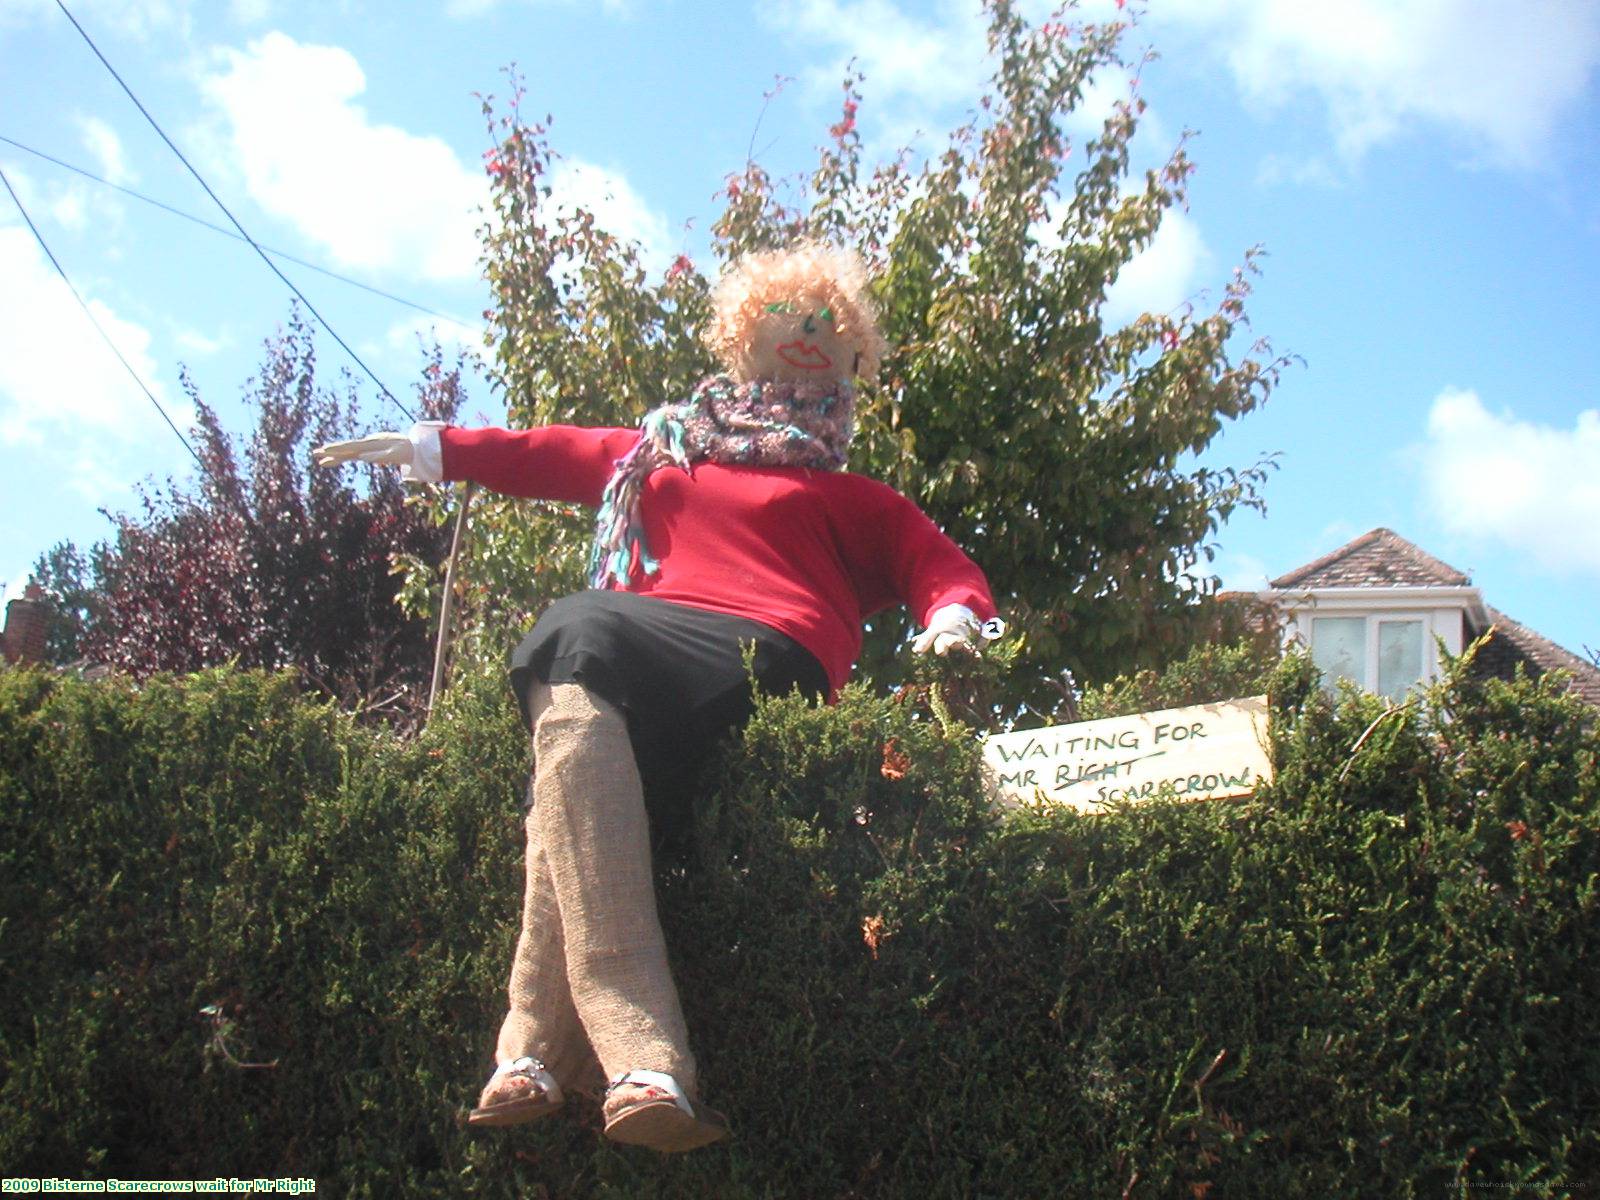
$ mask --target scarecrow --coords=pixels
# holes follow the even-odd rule
[[[589,590],[553,602],[512,655],[511,680],[531,730],[535,763],[528,817],[524,909],[493,1072],[468,1122],[510,1126],[552,1113],[601,1066],[608,1083],[602,1108],[608,1139],[668,1151],[689,1150],[725,1136],[727,1121],[698,1098],[696,1069],[657,914],[652,875],[652,829],[681,823],[709,749],[751,714],[749,648],[757,687],[832,699],[860,651],[863,619],[893,604],[908,604],[924,629],[913,648],[942,654],[974,643],[995,608],[982,571],[911,502],[886,485],[843,470],[853,431],[855,379],[874,377],[883,350],[859,258],[835,248],[808,243],[739,260],[717,284],[707,341],[727,371],[702,380],[689,399],[652,410],[638,428],[463,429],[435,424],[317,448],[314,459],[325,467],[352,460],[396,464],[414,481],[471,480],[508,495],[578,503],[598,509]]]

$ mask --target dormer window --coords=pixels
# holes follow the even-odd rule
[[[1431,613],[1420,612],[1407,614],[1311,616],[1309,642],[1314,663],[1323,674],[1325,685],[1332,688],[1342,679],[1392,699],[1400,699],[1412,686],[1434,677],[1438,671],[1433,650]],[[1459,630],[1459,616],[1453,627]]]
[[[1260,597],[1284,616],[1286,636],[1307,646],[1328,690],[1336,690],[1340,679],[1396,701],[1417,685],[1435,680],[1443,667],[1439,646],[1452,655],[1459,655],[1468,643],[1488,633],[1469,670],[1479,677],[1511,678],[1521,669],[1535,678],[1553,669],[1567,672],[1569,691],[1600,710],[1600,668],[1487,606],[1467,575],[1388,530],[1379,527],[1308,564],[1271,581]]]
[[[1307,646],[1330,692],[1344,679],[1363,689],[1399,701],[1414,687],[1437,678],[1441,667],[1440,646],[1453,655],[1461,652],[1468,628],[1482,628],[1486,620],[1482,598],[1467,576],[1386,530],[1378,528],[1327,556],[1273,581],[1265,596],[1289,618],[1287,633]]]

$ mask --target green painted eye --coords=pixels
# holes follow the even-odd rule
[[[823,320],[833,322],[834,318],[830,307],[824,307],[818,315]]]
[[[792,314],[797,311],[792,303],[784,302],[774,302],[766,305],[764,311],[777,314]]]

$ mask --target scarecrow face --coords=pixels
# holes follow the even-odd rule
[[[749,347],[734,366],[736,376],[742,381],[762,380],[779,382],[833,384],[853,378],[856,355],[855,345],[839,334],[835,314],[827,307],[816,307],[803,300],[798,302],[780,301],[767,304],[752,331]]]

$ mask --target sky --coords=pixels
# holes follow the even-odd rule
[[[1085,0],[1083,17],[1137,16],[1125,49],[1158,53],[1136,80],[1148,108],[1133,150],[1138,168],[1161,164],[1187,129],[1197,169],[1188,198],[1116,284],[1113,318],[1214,303],[1251,246],[1266,251],[1248,311],[1253,332],[1296,359],[1266,407],[1226,427],[1203,461],[1241,468],[1276,452],[1263,515],[1240,513],[1217,534],[1215,568],[1227,588],[1251,589],[1382,525],[1471,576],[1489,604],[1580,654],[1600,641],[1600,190],[1600,0],[1132,0]],[[840,83],[851,59],[865,76],[857,119],[868,161],[933,151],[973,110],[988,78],[980,6],[963,0],[792,0],[780,6],[653,0],[454,0],[425,4],[332,0],[65,0],[101,52],[255,240],[321,269],[279,262],[333,328],[392,393],[405,400],[422,366],[421,333],[480,353],[487,294],[478,260],[488,136],[481,96],[506,96],[510,66],[524,77],[524,114],[551,119],[556,201],[590,208],[611,231],[636,239],[657,274],[681,253],[705,264],[722,186],[752,153],[775,176],[808,170],[839,113]],[[0,168],[99,325],[180,429],[193,418],[180,371],[235,432],[252,424],[240,399],[292,297],[249,247],[129,194],[130,190],[222,227],[229,223],[108,72],[54,0],[0,0]],[[64,539],[85,547],[111,533],[105,512],[136,510],[140,481],[188,477],[189,454],[84,314],[2,189],[0,195],[0,501],[0,580],[14,597],[40,554]],[[366,391],[373,429],[409,425],[329,336],[318,334],[319,372],[350,369]],[[1095,81],[1074,124],[1081,136],[1131,84],[1116,71]],[[499,423],[505,411],[482,378],[472,381],[463,423]],[[1048,5],[1021,2],[1036,24],[1051,19]]]

